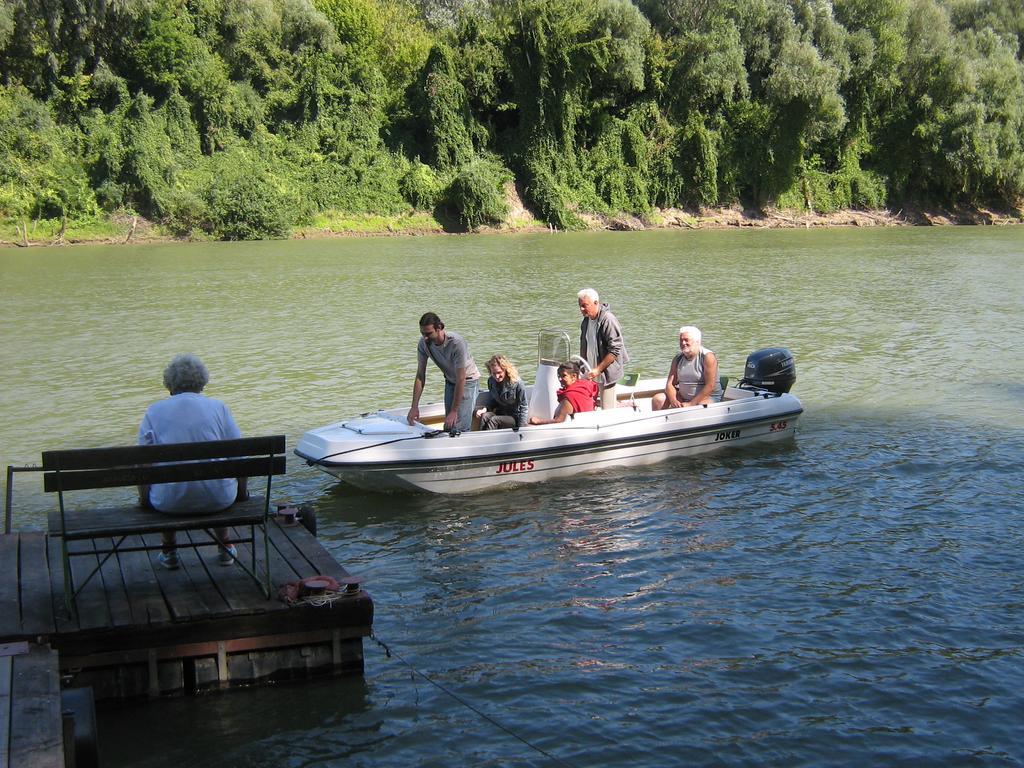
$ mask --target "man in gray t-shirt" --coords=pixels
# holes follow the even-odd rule
[[[428,312],[422,316],[419,323],[421,336],[417,348],[418,365],[414,384],[412,404],[407,417],[410,425],[419,419],[419,401],[425,385],[427,358],[432,359],[445,376],[445,430],[459,432],[471,430],[473,411],[479,389],[479,372],[465,340],[458,334],[445,330],[444,324],[434,312]]]

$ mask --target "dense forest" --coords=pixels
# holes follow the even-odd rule
[[[387,214],[429,210],[469,228],[504,218],[510,181],[536,216],[558,229],[579,227],[583,213],[646,215],[658,208],[695,208],[738,205],[827,212],[847,208],[875,209],[910,202],[943,205],[1019,205],[1024,193],[1024,4],[1019,0],[133,0],[4,0],[0,10],[0,221],[102,221],[126,213],[156,221],[170,233],[236,239],[284,236],[292,227],[332,212]]]

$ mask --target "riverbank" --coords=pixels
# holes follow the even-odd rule
[[[737,207],[695,210],[659,209],[643,217],[628,215],[606,216],[588,214],[580,215],[586,229],[596,231],[639,231],[653,229],[709,230],[735,228],[789,228],[984,225],[1007,225],[1024,223],[1024,209],[999,210],[966,206],[952,209],[908,207],[897,210],[845,210],[827,214],[774,209],[756,210]],[[0,223],[0,246],[20,247],[59,246],[77,244],[118,244],[174,242],[206,242],[212,239],[200,233],[177,237],[156,223],[139,216],[117,214],[108,218],[64,224],[59,220],[41,220],[24,224],[9,221]],[[342,237],[411,236],[464,234],[468,232],[425,212],[414,212],[395,216],[334,214],[322,216],[309,225],[294,227],[289,239],[312,239]],[[473,233],[524,233],[553,231],[515,200],[506,221],[498,226],[477,228]]]

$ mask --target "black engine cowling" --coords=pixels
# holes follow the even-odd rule
[[[739,386],[747,385],[780,394],[789,392],[796,380],[795,360],[791,352],[784,348],[768,348],[755,351],[749,355],[746,361],[743,379]]]

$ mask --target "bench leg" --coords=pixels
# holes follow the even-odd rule
[[[71,616],[75,616],[74,595],[72,591],[73,587],[72,582],[70,561],[67,543],[67,539],[61,536],[61,545],[64,588],[64,594],[65,606]]]
[[[270,567],[269,540],[268,529],[269,523],[265,518],[262,528],[264,543],[265,584],[264,591],[267,600],[271,600],[271,592],[272,586],[271,582]]]

